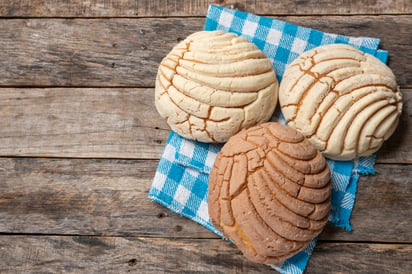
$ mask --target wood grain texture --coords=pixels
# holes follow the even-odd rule
[[[204,16],[207,12],[208,4],[217,4],[230,8],[243,10],[257,14],[268,14],[277,15],[286,14],[299,15],[322,14],[399,14],[412,13],[412,6],[409,0],[386,0],[370,1],[366,0],[356,1],[343,0],[325,1],[307,0],[303,1],[291,0],[276,2],[268,0],[253,1],[247,0],[184,0],[186,1],[174,0],[165,1],[159,0],[95,0],[83,1],[79,0],[69,1],[45,0],[26,0],[14,1],[0,0],[0,16],[15,17],[137,17],[160,16]]]
[[[380,37],[382,49],[389,50],[389,65],[394,71],[404,94],[404,109],[398,129],[379,152],[376,176],[361,177],[351,223],[354,230],[350,232],[328,226],[322,234],[305,273],[409,273],[412,268],[410,257],[412,253],[411,195],[412,129],[410,123],[412,115],[412,38],[410,31],[412,23],[412,4],[410,0],[319,0],[256,1],[252,0],[88,0],[84,1],[30,0],[12,1],[0,0],[0,273],[225,273],[275,273],[269,267],[248,262],[234,245],[222,240],[209,230],[149,200],[147,195],[170,129],[156,112],[153,101],[155,75],[160,62],[176,43],[190,34],[202,29],[208,5],[212,3],[267,16],[323,31],[355,36]]]
[[[155,110],[153,89],[82,89],[0,89],[0,156],[12,155],[72,157],[141,158],[159,158],[169,132],[168,126]]]
[[[204,20],[197,18],[168,18],[116,19],[107,20],[101,19],[30,19],[0,20],[0,76],[0,86],[40,86],[122,87],[153,87],[159,63],[178,41],[194,32],[202,30]],[[347,35],[381,37],[383,48],[390,51],[389,65],[394,71],[401,86],[405,87],[412,85],[412,46],[412,38],[410,34],[411,16],[358,16],[354,17],[336,16],[307,16],[303,17],[291,16],[277,18],[328,32],[336,32]]]
[[[7,17],[123,17],[133,17],[137,15],[139,3],[143,1],[137,0],[73,0],[69,1],[53,0],[26,0],[16,1],[0,0],[0,16]]]
[[[154,88],[51,88],[37,89],[15,88],[1,88],[0,93],[0,156],[20,156],[108,158],[159,159],[164,147],[170,128],[157,112],[154,103]],[[412,128],[410,124],[412,112],[412,89],[402,89],[404,105],[400,123],[395,133],[384,145],[380,151],[377,161],[381,163],[412,163],[412,145],[409,141],[412,137]]]
[[[158,162],[146,160],[111,160],[73,159],[1,158],[0,163],[0,221],[0,232],[48,234],[113,235],[194,238],[216,238],[217,236],[195,223],[184,218],[149,200],[147,196]],[[320,238],[325,240],[359,241],[411,242],[412,238],[412,224],[407,220],[412,213],[410,197],[412,189],[412,171],[408,165],[377,165],[377,175],[360,178],[358,196],[351,222],[354,229],[351,233],[329,227]]]
[[[409,200],[412,193],[412,170],[411,165],[400,165],[378,164],[376,167],[376,175],[366,176],[361,176],[359,181],[355,204],[350,221],[353,228],[353,232],[345,232],[340,229],[329,226],[324,230],[320,238],[326,240],[342,240],[341,237],[346,241],[363,241],[398,242],[412,242],[412,222],[410,222],[410,216],[412,216],[412,202]],[[385,237],[380,231],[385,230]],[[371,240],[373,237],[380,240]]]
[[[86,86],[90,87],[137,86],[141,87],[154,86],[154,81],[158,65],[163,57],[177,41],[182,29],[190,33],[195,31],[200,22],[193,26],[193,21],[160,19],[114,19],[110,20],[94,19],[89,20],[73,19],[19,19],[17,20],[0,20],[0,48],[4,49],[0,53],[0,73],[4,76],[0,77],[0,85],[11,86]]]
[[[51,236],[0,236],[0,258],[3,262],[0,266],[0,273],[21,273],[25,272],[46,273],[77,273],[81,272],[94,273],[210,273],[275,273],[268,265],[257,264],[247,261],[234,245],[219,239],[175,239],[128,237]],[[412,246],[397,244],[360,244],[352,243],[340,244],[324,242],[319,242],[309,263],[306,273],[377,273],[408,273],[412,266],[410,258]]]
[[[301,15],[324,14],[397,14],[412,13],[412,4],[406,0],[397,1],[393,0],[385,1],[386,0],[371,1],[363,0],[359,1],[341,0],[328,1],[324,0],[319,1],[313,0],[306,0],[302,1],[294,0],[281,1],[261,0],[257,1],[243,0],[218,0],[198,1],[194,0],[188,1],[181,1],[177,0],[167,1],[166,5],[163,0],[158,0],[152,1],[148,0],[139,2],[137,15],[142,16],[203,16],[207,13],[208,4],[217,4],[228,8],[241,10],[256,14],[271,15]]]
[[[76,236],[67,237],[53,236],[32,237],[28,236],[0,236],[0,257],[3,262],[0,266],[0,273],[20,273],[29,271],[33,273],[125,273],[129,272],[136,273],[236,273],[244,271],[252,271],[256,273],[270,270],[268,266],[248,263],[234,246],[220,239],[164,239],[131,237],[127,238],[113,237],[98,237]]]
[[[206,229],[186,219],[151,201],[148,197],[148,193],[157,165],[158,161],[136,160],[59,159],[17,158],[9,159],[3,158],[0,162],[0,221],[0,232],[51,234],[119,235],[137,235],[173,237],[217,237]]]
[[[392,273],[408,274],[412,268],[412,263],[410,259],[412,252],[412,245],[382,244],[376,244],[336,243],[319,242],[315,248],[313,255],[309,261],[306,273],[317,273],[321,274],[326,273]]]

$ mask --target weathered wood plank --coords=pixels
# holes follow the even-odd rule
[[[156,111],[154,104],[154,91],[151,87],[147,89],[131,88],[52,88],[36,89],[14,88],[2,88],[0,92],[0,156],[35,156],[105,158],[159,158],[163,150],[169,131],[169,127]],[[404,96],[404,106],[400,124],[396,132],[384,145],[379,154],[378,163],[412,163],[412,145],[410,141],[412,137],[412,128],[410,124],[412,112],[412,90],[406,89],[402,91]]]
[[[0,237],[0,258],[3,262],[0,266],[0,272],[5,273],[39,272],[44,273],[77,273],[81,272],[94,273],[124,273],[128,272],[151,273],[169,272],[182,273],[275,273],[269,266],[261,264],[251,263],[244,258],[234,245],[219,239],[176,239],[129,237],[128,238],[112,237],[64,236],[13,236],[5,235]],[[412,244],[371,244],[335,243],[319,242],[309,263],[306,273],[376,273],[408,273],[412,266],[410,256],[412,249]]]
[[[0,16],[7,17],[133,17],[138,15],[138,7],[141,0],[136,1],[130,0],[87,0],[89,1],[79,0],[64,1],[54,0],[24,0],[16,1],[0,0]],[[396,4],[393,8],[402,10],[403,6],[396,7]]]
[[[376,175],[360,177],[354,209],[352,213],[351,220],[353,231],[349,233],[328,225],[320,238],[327,240],[332,240],[357,241],[364,241],[401,242],[412,242],[412,222],[409,220],[412,215],[412,203],[410,199],[412,192],[412,165],[398,165],[378,164],[376,167]],[[385,233],[381,234],[383,229]]]
[[[51,236],[38,237],[22,236],[0,236],[0,258],[2,262],[0,266],[0,272],[5,273],[13,272],[20,273],[28,271],[37,273],[41,272],[54,273],[78,273],[82,272],[93,273],[125,273],[129,272],[138,273],[227,273],[237,273],[244,270],[256,272],[268,271],[270,267],[247,262],[234,246],[220,239],[182,239],[178,240],[168,239],[142,238],[96,237],[75,236],[71,237]]]
[[[0,20],[0,76],[0,86],[41,86],[124,87],[153,87],[158,65],[162,59],[180,39],[194,32],[202,29],[204,20],[197,18],[166,18],[118,19],[109,20],[99,19],[28,19]],[[412,38],[410,34],[411,16],[358,16],[354,17],[338,16],[308,16],[300,17],[296,16],[278,17],[280,19],[329,32],[336,32],[347,35],[360,36],[374,36],[382,38],[382,47],[390,52],[389,64],[396,74],[399,84],[404,87],[412,85],[412,46]]]
[[[265,14],[280,15],[284,14],[297,15],[328,14],[399,14],[412,13],[412,7],[410,1],[406,0],[390,0],[370,1],[366,0],[356,1],[341,0],[329,1],[319,1],[313,0],[299,1],[295,0],[281,1],[259,0],[261,1],[233,0],[184,0],[186,1],[174,0],[165,1],[159,0],[141,0],[137,1],[127,0],[100,0],[82,1],[78,0],[70,1],[42,0],[26,0],[14,1],[0,0],[0,16],[15,17],[138,17],[161,16],[204,16],[207,12],[208,4],[219,4],[231,8],[243,10],[258,14]]]
[[[209,231],[151,201],[147,196],[157,165],[157,161],[137,160],[56,159],[16,158],[11,159],[1,158],[0,164],[0,232],[54,234],[118,235],[142,235],[174,237],[217,237]]]
[[[158,64],[166,53],[172,48],[183,30],[189,33],[199,29],[202,20],[195,20],[139,19],[95,19],[88,20],[72,19],[19,19],[17,20],[0,20],[0,75],[0,85],[7,86],[90,86],[94,87],[115,86],[137,86],[142,87],[153,86]],[[196,22],[195,26],[191,25]]]
[[[169,132],[167,124],[160,118],[154,106],[154,89],[82,89],[0,89],[0,156],[10,155],[73,157],[139,158],[159,158]]]
[[[306,273],[391,273],[408,274],[412,268],[412,261],[409,259],[412,252],[412,245],[380,244],[329,243],[324,242],[319,242],[315,248],[313,255],[309,261]]]
[[[157,165],[157,161],[139,160],[42,159],[32,158],[1,158],[0,163],[0,232],[9,233],[108,235],[146,236],[192,238],[215,238],[218,237],[196,223],[184,218],[149,200],[147,196]],[[412,240],[412,224],[407,220],[412,213],[410,198],[412,187],[412,169],[407,165],[377,165],[377,175],[361,178],[356,204],[352,219],[354,231],[350,233],[341,230],[328,228],[321,238],[325,240],[407,242]]]

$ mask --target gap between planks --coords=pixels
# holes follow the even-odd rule
[[[16,237],[79,237],[90,238],[94,237],[99,238],[136,238],[159,239],[168,239],[179,240],[177,239],[186,240],[194,239],[197,240],[219,240],[226,241],[217,235],[214,237],[187,237],[181,238],[173,236],[165,236],[135,235],[122,235],[88,234],[63,234],[55,233],[57,234],[47,233],[18,233],[4,232],[0,232],[0,237]],[[412,245],[412,240],[403,242],[391,241],[382,241],[376,240],[372,241],[358,240],[336,240],[318,239],[317,243],[343,244],[370,244],[393,245]]]

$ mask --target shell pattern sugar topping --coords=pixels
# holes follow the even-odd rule
[[[327,157],[336,160],[349,160],[361,156],[367,156],[378,150],[387,139],[391,136],[398,124],[402,106],[402,98],[393,73],[386,65],[373,56],[364,53],[348,45],[340,44],[333,44],[319,47],[306,52],[292,62],[286,70],[279,91],[279,100],[282,112],[289,125],[301,132]]]
[[[267,121],[272,115],[277,102],[278,90],[278,83],[270,60],[254,44],[235,34],[221,31],[202,31],[191,35],[174,47],[170,53],[164,58],[159,67],[156,81],[155,94],[155,103],[158,111],[174,131],[184,137],[204,142],[224,142],[241,130]]]
[[[276,123],[265,123],[240,132],[229,140],[218,155],[210,175],[209,184],[209,214],[213,225],[236,244],[246,257],[253,261],[261,263],[272,263],[279,262],[294,255],[306,247],[313,238],[320,233],[328,219],[330,207],[330,194],[331,190],[330,171],[323,155],[301,134],[294,129],[290,127]]]

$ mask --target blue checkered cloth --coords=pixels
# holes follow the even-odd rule
[[[150,199],[163,205],[171,210],[191,219],[223,237],[222,233],[211,224],[208,213],[208,178],[216,157],[222,146],[218,144],[207,144],[186,139],[171,131],[157,169],[149,194]],[[243,36],[258,46],[271,60],[280,81],[287,65],[305,51],[324,44],[339,43],[349,44],[386,62],[388,53],[378,49],[379,39],[363,37],[351,37],[322,32],[317,30],[302,27],[282,21],[211,5],[208,11],[204,30],[223,30],[227,32],[233,32]],[[331,171],[332,189],[332,206],[329,221],[336,226],[351,230],[350,217],[354,205],[359,175],[374,174],[375,155],[368,157],[363,157],[350,161],[339,161],[327,160]],[[281,273],[302,273],[304,270],[316,244],[316,238],[307,247],[307,248],[286,261],[280,266],[271,266]],[[285,123],[281,113],[277,107],[272,120]]]

